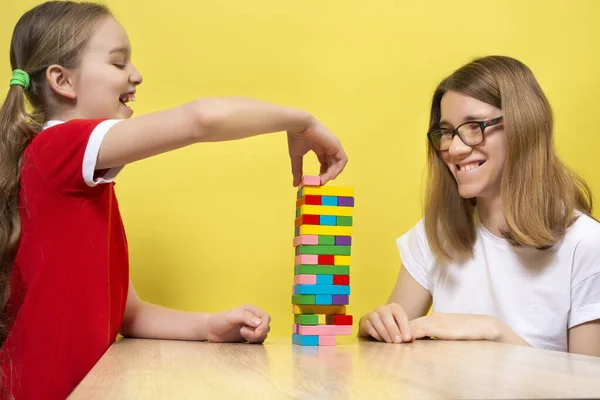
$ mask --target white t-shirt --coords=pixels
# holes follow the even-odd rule
[[[534,347],[563,351],[568,351],[567,330],[574,326],[600,318],[600,223],[585,215],[581,215],[567,231],[563,239],[551,249],[545,250],[513,247],[504,239],[495,236],[479,223],[473,257],[462,264],[452,263],[441,266],[436,262],[427,240],[423,220],[396,241],[399,249],[403,264],[412,277],[432,295],[434,312],[492,315],[502,321]]]

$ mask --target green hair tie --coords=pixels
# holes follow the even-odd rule
[[[28,74],[24,71],[20,69],[14,69],[12,77],[10,81],[10,86],[17,85],[21,86],[25,89],[29,89],[30,85],[30,79]]]

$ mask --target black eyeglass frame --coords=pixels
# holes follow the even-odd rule
[[[471,147],[476,146],[482,143],[485,139],[485,129],[488,127],[497,125],[503,122],[503,115],[498,117],[483,121],[467,121],[457,127],[453,130],[445,128],[437,128],[427,132],[427,136],[429,140],[432,145],[437,151],[444,152],[450,149],[442,150],[437,148],[432,137],[434,133],[439,132],[448,133],[452,134],[451,142],[455,136],[459,136],[459,137],[464,144]],[[481,131],[481,140],[477,143],[467,143],[463,137],[457,131],[463,126],[469,124],[478,124]]]

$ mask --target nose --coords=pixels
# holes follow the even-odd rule
[[[468,146],[462,141],[458,135],[455,135],[452,140],[449,150],[448,149],[449,154],[453,160],[461,160],[466,158],[472,151],[472,147]]]
[[[130,83],[136,86],[142,83],[143,79],[142,75],[139,72],[136,67],[132,64],[131,64]]]

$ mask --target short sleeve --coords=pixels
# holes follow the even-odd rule
[[[120,120],[88,119],[90,120],[73,120],[50,127],[39,133],[37,137],[33,140],[28,149],[28,155],[45,181],[59,193],[74,194],[80,194],[101,183],[111,182],[123,167],[118,167],[103,171],[102,176],[97,176],[96,166],[98,154],[103,140],[108,130]]]
[[[571,286],[571,309],[568,324],[568,328],[587,322],[600,319],[600,236],[596,235],[587,239],[583,239],[577,246],[574,253]]]
[[[396,241],[403,264],[406,269],[410,274],[422,287],[431,292],[428,277],[430,269],[433,263],[434,257],[429,247],[425,232],[424,221],[422,218],[412,229],[397,239]]]

